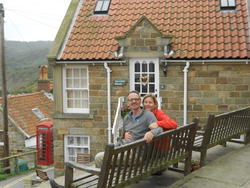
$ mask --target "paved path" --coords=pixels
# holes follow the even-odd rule
[[[182,174],[170,171],[165,171],[162,176],[152,176],[141,181],[137,184],[131,185],[126,188],[190,188],[250,188],[250,143],[246,146],[241,144],[229,143],[225,149],[223,146],[217,146],[209,150],[207,157],[208,161],[206,166],[184,177]],[[50,188],[49,182],[44,182],[44,183],[37,185],[36,188]],[[59,177],[54,180],[59,184],[64,185],[64,177]],[[193,155],[193,159],[198,159],[199,157],[198,153],[194,152]],[[49,176],[53,179],[53,169],[49,169]],[[16,188],[12,182],[13,187],[7,185],[7,186],[3,188]]]
[[[168,188],[201,188],[199,187],[206,188],[250,188],[250,143],[248,145],[235,151],[229,153],[210,163],[202,168],[194,172],[180,180]]]

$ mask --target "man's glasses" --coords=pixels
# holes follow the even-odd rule
[[[136,101],[136,102],[140,100],[140,98],[132,98],[127,100],[130,102]]]

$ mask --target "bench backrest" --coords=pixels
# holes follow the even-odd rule
[[[217,115],[209,115],[208,121],[205,130],[205,132],[203,140],[202,147],[206,147],[209,148],[221,143],[222,143],[234,137],[244,133],[248,130],[250,129],[250,107],[246,107],[241,109]]]
[[[191,166],[191,161],[192,147],[194,140],[195,135],[197,128],[197,122],[188,125],[177,128],[177,129],[162,133],[154,138],[152,142],[148,144],[143,140],[139,140],[130,144],[118,147],[115,148],[113,144],[106,147],[103,162],[99,179],[98,184],[99,188],[111,187],[124,186],[132,182],[136,182],[146,176],[158,171],[166,168],[173,164],[174,164],[188,158],[190,166],[186,166],[186,170],[190,170]]]

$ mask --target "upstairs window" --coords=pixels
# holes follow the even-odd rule
[[[229,8],[229,10],[237,8],[236,7],[236,0],[221,0],[221,9],[224,10],[228,10]]]
[[[95,14],[103,14],[107,13],[109,8],[110,2],[112,0],[97,0],[96,6],[95,9]]]

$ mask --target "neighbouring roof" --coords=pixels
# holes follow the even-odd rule
[[[122,36],[143,16],[147,17],[164,35],[173,35],[171,42],[175,53],[171,58],[190,59],[225,58],[249,58],[248,21],[248,14],[246,0],[237,0],[237,6],[235,11],[220,11],[220,1],[216,0],[124,0],[112,0],[109,10],[108,15],[104,16],[93,15],[96,2],[95,0],[84,0],[76,19],[70,34],[63,49],[63,52],[59,60],[94,60],[115,59],[114,55],[108,52],[118,50],[118,43],[115,37]]]
[[[26,133],[30,136],[32,136],[36,135],[36,127],[39,123],[47,121],[52,121],[52,114],[54,110],[54,102],[45,95],[44,92],[34,92],[36,93],[26,94],[22,94],[8,97],[8,113],[10,118],[13,119],[16,124],[16,126],[18,126]],[[47,119],[41,121],[32,111],[32,109],[39,109],[39,110]],[[0,98],[0,104],[2,104],[2,98]]]

